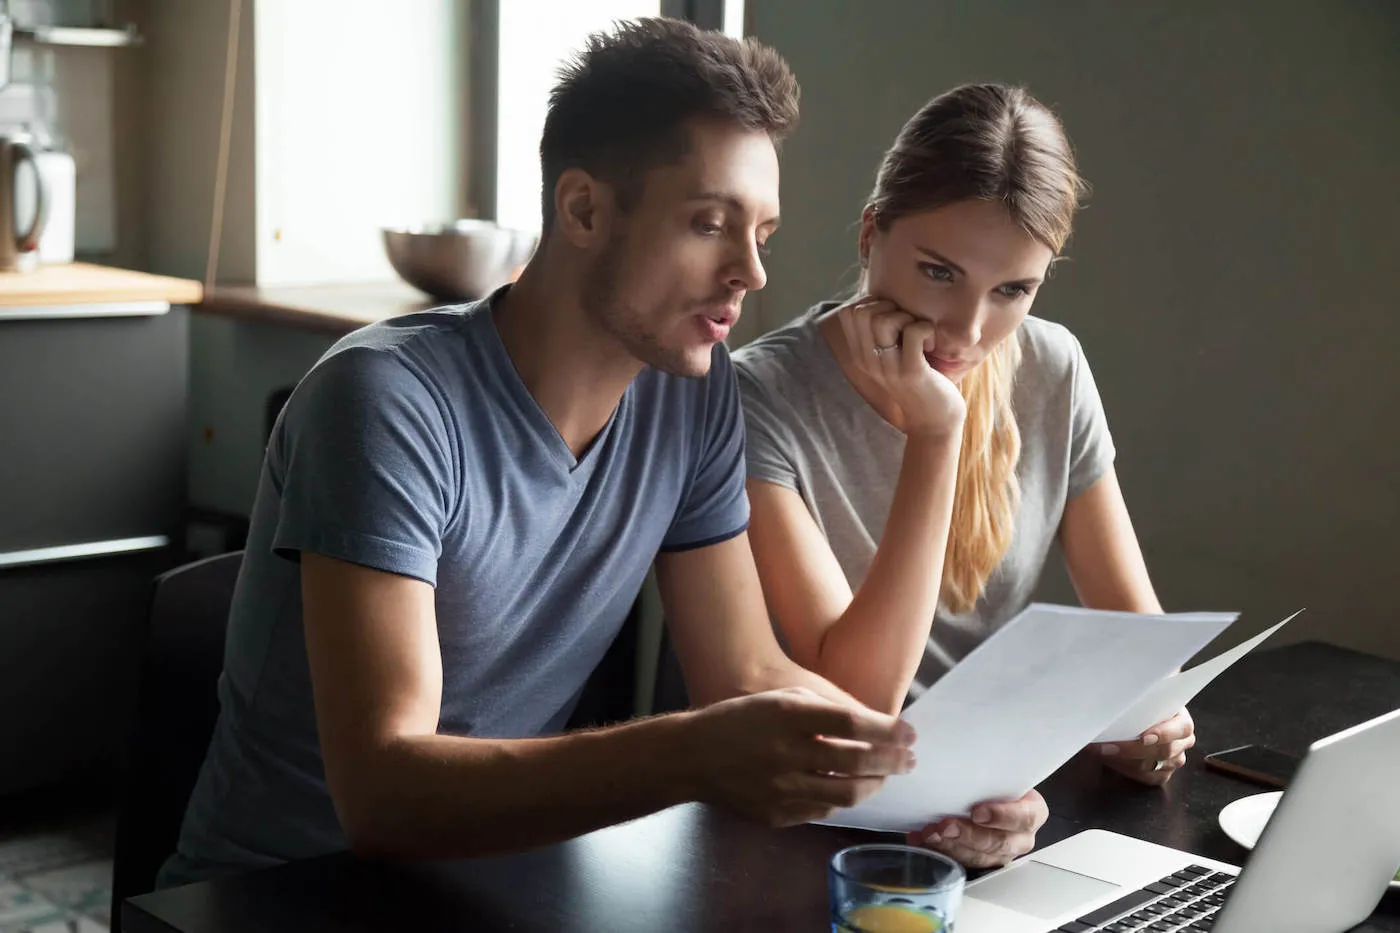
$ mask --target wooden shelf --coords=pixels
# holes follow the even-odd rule
[[[41,266],[30,272],[0,273],[0,307],[23,307],[141,301],[165,301],[173,305],[199,304],[203,296],[202,284],[194,281],[84,263],[67,263]]]
[[[241,319],[276,323],[337,335],[347,333],[361,326],[389,318],[445,305],[450,303],[431,299],[402,281],[394,281],[313,286],[218,286],[207,295],[199,311]]]
[[[142,44],[142,38],[132,25],[124,29],[101,27],[34,26],[30,27],[14,27],[13,40],[56,46],[113,47],[128,47]]]

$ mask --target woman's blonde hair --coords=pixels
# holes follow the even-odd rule
[[[900,218],[968,199],[1003,203],[1021,228],[1059,254],[1070,235],[1073,217],[1085,188],[1063,128],[1052,112],[1021,88],[984,84],[957,87],[929,101],[905,125],[885,155],[866,207],[881,231]],[[1020,492],[1016,472],[1021,440],[1011,400],[1021,346],[1013,334],[959,384],[967,407],[940,599],[945,609],[958,614],[973,609],[991,574],[1010,547]]]

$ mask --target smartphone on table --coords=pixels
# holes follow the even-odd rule
[[[1206,766],[1270,787],[1285,788],[1301,762],[1301,758],[1263,745],[1245,745],[1205,755],[1204,762]]]

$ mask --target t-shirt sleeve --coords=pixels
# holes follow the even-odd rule
[[[346,350],[322,361],[297,385],[272,440],[273,481],[279,483],[279,515],[273,538],[274,553],[294,560],[307,551],[436,584],[436,573],[445,531],[457,505],[459,483],[454,481],[452,429],[434,391],[403,362],[384,351]]]
[[[1072,382],[1070,464],[1067,496],[1072,499],[1091,488],[1107,471],[1113,463],[1116,453],[1103,405],[1087,360],[1077,339],[1075,339]]]
[[[790,446],[785,442],[789,435],[775,404],[771,388],[763,383],[760,377],[742,366],[737,367],[739,385],[742,398],[746,438],[746,464],[748,477],[798,491],[798,474],[790,453]]]
[[[675,517],[661,545],[661,551],[683,551],[718,543],[741,534],[748,528],[749,505],[745,489],[744,451],[745,443],[742,409],[734,371],[727,351],[721,343],[715,347],[710,371],[705,380],[704,424],[698,450],[699,454],[692,477]]]

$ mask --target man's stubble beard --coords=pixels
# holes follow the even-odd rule
[[[628,240],[626,233],[617,233],[610,239],[597,261],[585,276],[581,304],[590,321],[620,343],[629,354],[641,362],[672,375],[694,378],[705,375],[705,371],[696,371],[684,351],[666,347],[658,335],[648,328],[647,321],[660,319],[663,315],[648,315],[627,303],[621,293],[622,270],[626,261]]]

